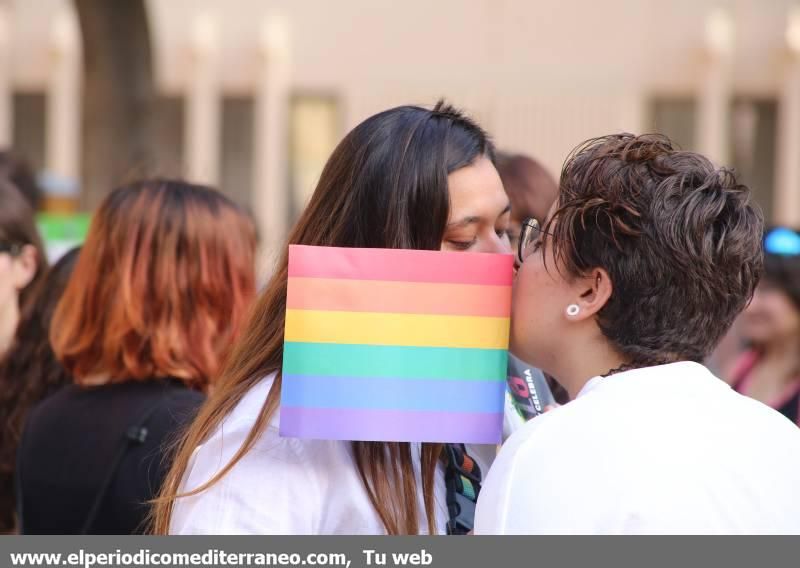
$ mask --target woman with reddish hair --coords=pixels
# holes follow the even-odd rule
[[[164,445],[196,413],[255,293],[254,271],[255,229],[248,215],[215,190],[178,181],[152,180],[119,188],[108,196],[96,214],[72,278],[54,314],[50,337],[56,356],[75,381],[31,410],[21,441],[18,462],[18,504],[22,533],[131,533],[140,530],[150,500],[158,490],[165,472]]]

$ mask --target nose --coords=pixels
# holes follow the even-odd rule
[[[488,242],[484,252],[500,254],[508,254],[513,253],[507,237],[503,236],[499,236],[495,233],[492,233],[493,237]]]

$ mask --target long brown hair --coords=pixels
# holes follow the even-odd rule
[[[73,275],[54,315],[50,338],[57,357],[78,384],[100,375],[106,383],[174,377],[194,388],[205,390],[218,371],[222,360],[255,294],[254,258],[256,245],[254,224],[246,213],[216,190],[179,181],[149,180],[118,188],[106,198],[95,215]]]
[[[79,249],[73,249],[55,263],[34,291],[34,298],[30,308],[20,321],[17,328],[14,347],[0,364],[0,533],[14,529],[15,494],[13,481],[16,467],[16,455],[26,417],[30,409],[38,402],[72,380],[56,359],[49,341],[48,332],[55,308],[64,291],[77,259]]]
[[[441,244],[449,214],[448,173],[468,165],[484,154],[493,159],[493,147],[485,132],[459,112],[441,102],[432,110],[409,106],[384,111],[362,122],[341,141],[328,161],[309,204],[288,239],[291,244],[438,250]],[[288,255],[285,251],[271,280],[252,311],[249,321],[225,366],[222,377],[181,444],[154,508],[154,533],[167,535],[174,502],[181,497],[198,494],[220,480],[253,446],[279,407],[288,273]],[[389,534],[415,534],[419,532],[418,494],[410,443],[352,442],[356,467],[373,506]],[[192,452],[209,437],[251,388],[263,378],[274,373],[277,377],[241,449],[210,481],[179,494]],[[423,499],[429,532],[435,533],[434,478],[443,447],[439,444],[423,444],[421,458]]]

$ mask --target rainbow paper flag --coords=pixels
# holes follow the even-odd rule
[[[375,441],[493,443],[501,442],[506,378],[513,256],[409,250],[290,246],[289,271],[281,401],[280,428],[281,436],[311,439]]]

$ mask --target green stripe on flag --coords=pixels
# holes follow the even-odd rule
[[[364,377],[410,379],[506,381],[507,363],[507,351],[494,349],[445,348],[431,347],[362,345],[287,342],[284,347],[283,373],[289,375]]]

